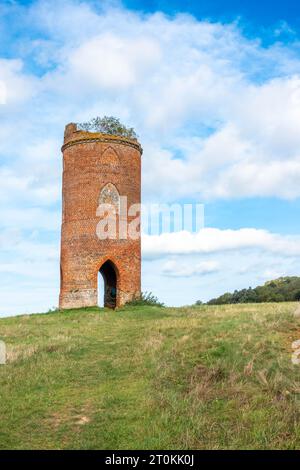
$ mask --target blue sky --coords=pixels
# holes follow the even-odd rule
[[[244,25],[255,28],[257,30],[270,27],[272,29],[277,22],[285,21],[294,27],[298,27],[300,18],[299,11],[299,6],[297,0],[288,0],[284,1],[280,0],[248,1],[234,0],[212,0],[208,1],[202,0],[197,1],[187,0],[183,2],[179,0],[175,1],[161,0],[127,0],[122,3],[129,8],[149,12],[162,11],[171,14],[187,11],[195,16],[198,20],[207,19],[214,21],[231,22],[240,17],[243,19]]]
[[[36,1],[2,1],[0,7],[0,94],[6,89],[6,102],[0,105],[1,242],[0,253],[0,315],[47,310],[57,304],[59,284],[59,250],[61,199],[61,145],[64,125],[71,121],[84,121],[96,115],[114,115],[136,128],[143,146],[143,202],[199,202],[205,204],[205,227],[201,234],[169,234],[165,237],[144,237],[143,290],[152,291],[169,305],[189,304],[198,299],[206,300],[225,291],[255,285],[281,275],[300,275],[300,44],[299,37],[300,7],[296,1],[162,1],[114,1],[40,0]]]

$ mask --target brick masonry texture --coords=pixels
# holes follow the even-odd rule
[[[141,202],[141,158],[142,150],[140,145],[137,141],[117,136],[76,130],[76,124],[71,124],[66,125],[64,143],[62,149],[63,154],[62,215],[61,244],[61,260],[60,264],[61,276],[60,298],[59,302],[60,308],[78,308],[88,306],[94,306],[98,304],[98,273],[101,268],[104,273],[103,265],[107,260],[116,272],[116,307],[120,306],[138,296],[141,290],[141,247],[140,236],[136,239],[113,239],[101,240],[97,237],[96,228],[100,218],[96,214],[102,189],[109,183],[115,186],[120,196],[128,196],[128,206]]]

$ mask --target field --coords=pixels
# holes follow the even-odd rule
[[[128,307],[114,311],[95,308],[4,318],[0,320],[0,338],[7,343],[8,363],[0,366],[0,449],[300,449],[300,367],[291,363],[291,343],[300,338],[300,320],[293,315],[297,303],[277,303],[173,308],[143,307]]]

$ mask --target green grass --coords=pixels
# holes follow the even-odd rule
[[[300,387],[300,367],[291,364],[291,342],[300,338],[300,320],[294,317],[295,303],[280,303],[190,307],[184,308],[128,307],[115,311],[93,308],[54,313],[18,316],[0,320],[0,338],[6,342],[8,351],[8,364],[0,366],[0,449],[286,449],[300,449],[299,399]]]

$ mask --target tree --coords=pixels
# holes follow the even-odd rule
[[[298,292],[297,290],[294,294],[294,299],[292,300],[295,300],[300,301],[300,289]]]
[[[105,116],[102,118],[98,117],[94,118],[87,122],[77,124],[77,129],[81,130],[93,132],[98,132],[112,135],[116,135],[125,137],[133,139],[137,139],[138,137],[133,128],[129,128],[122,124],[119,119],[112,116]]]

